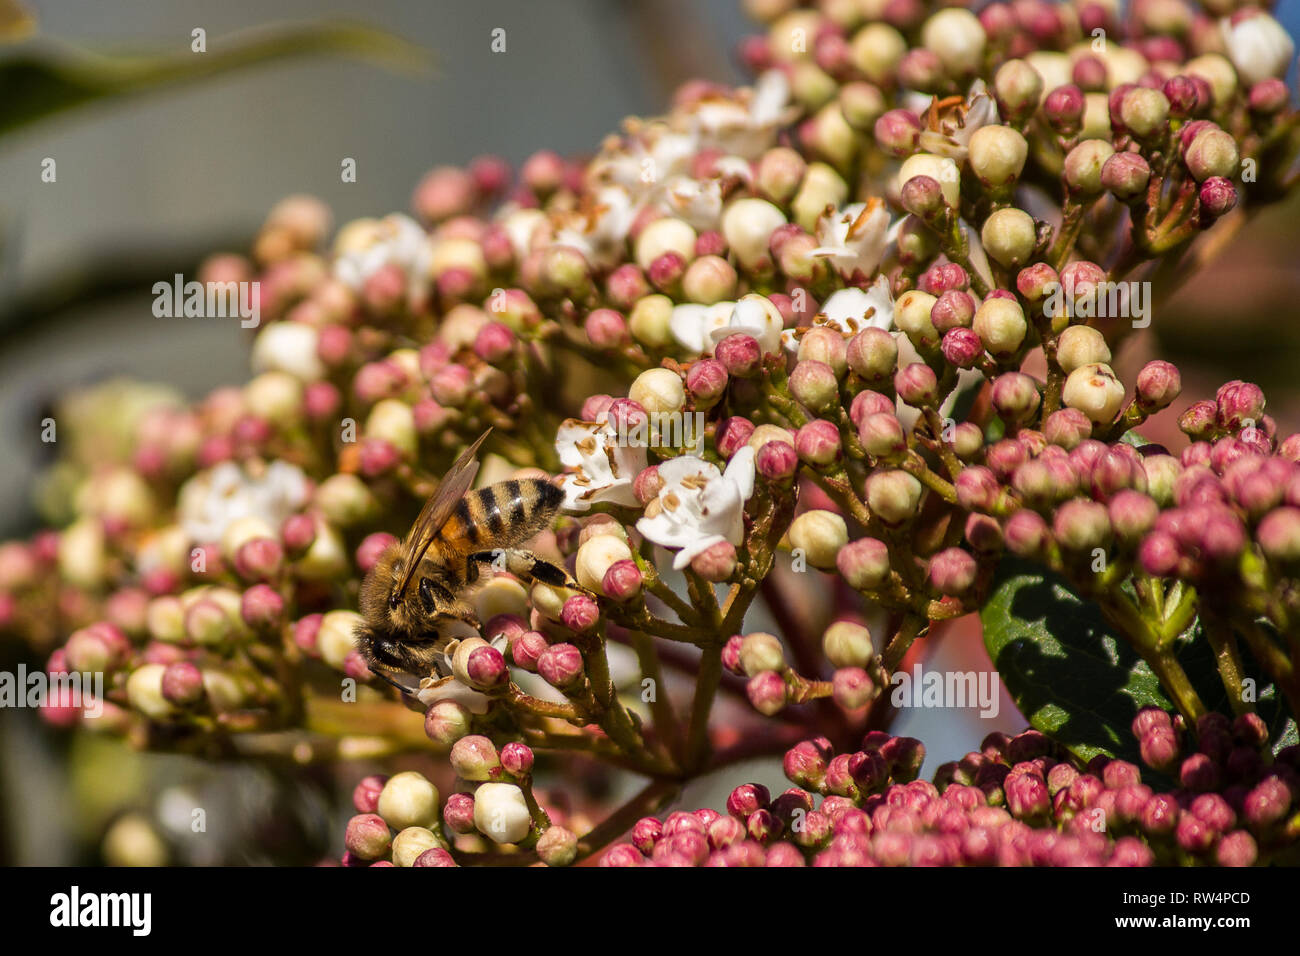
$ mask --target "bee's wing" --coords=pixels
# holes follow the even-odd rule
[[[405,570],[396,595],[402,597],[436,534],[471,487],[478,469],[476,454],[480,446],[490,433],[490,429],[461,454],[439,483],[436,490],[423,507],[404,543],[402,553]]]

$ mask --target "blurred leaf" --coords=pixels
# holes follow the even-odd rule
[[[0,136],[61,113],[102,99],[125,96],[197,81],[245,67],[289,56],[309,54],[333,54],[351,56],[393,68],[417,70],[430,66],[429,52],[391,33],[361,24],[338,22],[279,26],[208,41],[208,52],[194,53],[187,47],[181,52],[132,56],[107,56],[62,45],[34,42],[11,48],[0,59],[0,88],[5,94],[0,103]]]

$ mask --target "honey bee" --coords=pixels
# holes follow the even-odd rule
[[[374,673],[406,692],[440,665],[443,652],[454,636],[463,636],[466,624],[477,630],[480,625],[464,594],[486,563],[531,582],[578,587],[563,569],[517,547],[551,524],[564,495],[554,484],[538,479],[513,479],[470,492],[478,467],[476,454],[490,430],[460,454],[421,511],[405,539],[390,546],[365,577],[360,590],[360,611],[365,621],[356,628],[357,646]]]

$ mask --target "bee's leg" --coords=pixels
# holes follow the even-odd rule
[[[430,577],[421,577],[418,587],[418,592],[427,611],[432,614],[440,613],[455,604],[455,596],[443,586],[435,582]]]
[[[480,562],[491,565],[497,570],[506,571],[526,581],[537,581],[551,586],[585,590],[561,567],[538,557],[530,551],[519,549],[495,549],[497,550],[479,552],[470,556],[471,563]]]

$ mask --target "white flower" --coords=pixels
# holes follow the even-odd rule
[[[659,465],[659,476],[665,482],[655,502],[648,506],[646,516],[638,520],[636,528],[645,538],[664,547],[681,549],[674,559],[673,567],[679,570],[687,566],[694,557],[711,547],[726,541],[738,546],[743,541],[743,508],[754,489],[754,450],[747,446],[735,453],[723,474],[714,464],[692,456],[682,455]]]
[[[970,138],[976,130],[984,126],[997,123],[999,118],[995,99],[988,93],[985,82],[977,79],[971,86],[966,100],[953,105],[950,101],[933,99],[922,117],[923,129],[919,139],[920,150],[953,159],[960,165],[967,157]]]
[[[736,305],[735,301],[723,301],[707,306],[696,303],[686,303],[675,306],[672,311],[669,324],[674,339],[694,357],[701,356],[713,348],[712,331],[728,326]]]
[[[224,462],[190,479],[180,490],[178,498],[178,521],[191,543],[209,543],[219,541],[231,523],[244,518],[258,518],[271,528],[278,528],[285,519],[300,510],[308,496],[308,479],[297,466],[276,459],[259,475],[251,474],[233,462]]]
[[[890,283],[886,276],[882,275],[866,290],[851,287],[839,290],[832,294],[823,305],[820,313],[815,317],[813,325],[832,328],[848,338],[867,328],[875,328],[891,331],[893,327],[893,302]],[[800,334],[795,330],[785,330],[782,334],[783,345],[788,349],[797,351]]]
[[[619,186],[608,186],[600,189],[595,195],[595,202],[568,215],[566,223],[556,231],[555,244],[567,245],[578,249],[591,264],[608,268],[616,265],[626,255],[626,241],[637,212],[627,188]]]
[[[647,466],[645,441],[631,441],[629,435],[620,435],[606,416],[602,422],[586,422],[571,418],[562,423],[557,434],[556,446],[561,462],[576,471],[562,477],[560,486],[565,496],[562,507],[565,511],[581,513],[587,511],[593,503],[607,502],[622,506],[634,506],[638,504],[633,488],[635,477]]]
[[[684,221],[697,231],[716,230],[720,224],[722,208],[722,184],[721,179],[697,180],[684,176],[675,176],[666,183],[661,205],[667,213]]]
[[[324,377],[325,369],[317,354],[318,334],[316,329],[302,322],[283,321],[271,323],[263,327],[254,342],[251,357],[252,367],[255,372],[274,371],[285,371],[304,381],[315,381]]]
[[[749,160],[755,159],[775,143],[778,130],[798,116],[798,109],[789,105],[791,93],[789,81],[781,70],[770,70],[759,76],[753,88],[736,97],[723,96],[707,97],[692,107],[693,126],[702,147],[714,147]]]
[[[419,262],[428,255],[427,233],[415,220],[403,214],[392,214],[377,222],[353,224],[340,234],[333,274],[352,289],[360,289],[368,278],[386,265],[394,264],[413,277]]]
[[[1245,15],[1235,24],[1228,18],[1221,19],[1220,26],[1227,52],[1243,83],[1249,86],[1268,78],[1285,76],[1294,52],[1294,43],[1283,27],[1271,16],[1261,11],[1252,15]]]
[[[743,297],[734,305],[726,325],[710,329],[709,334],[714,344],[731,334],[742,333],[750,335],[757,340],[764,354],[780,352],[784,320],[776,306],[764,296],[753,292]]]
[[[812,250],[812,255],[829,258],[832,265],[841,276],[847,279],[860,271],[864,277],[876,273],[890,238],[890,216],[883,200],[873,197],[862,203],[852,204],[837,212],[825,214],[818,220],[816,234],[820,245]]]

